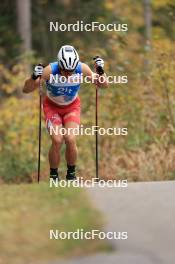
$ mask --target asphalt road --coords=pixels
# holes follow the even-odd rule
[[[94,206],[98,208],[104,215],[106,222],[105,231],[128,232],[128,240],[110,240],[113,246],[116,251],[111,254],[100,254],[66,261],[52,262],[51,264],[63,263],[64,264],[99,264],[113,263],[126,264],[175,264],[175,203],[175,182],[151,182],[147,183],[130,183],[127,188],[108,188],[102,189],[97,186],[91,189],[86,189]]]

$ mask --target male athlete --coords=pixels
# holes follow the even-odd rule
[[[47,94],[43,101],[43,109],[48,131],[52,125],[53,129],[57,126],[67,128],[76,128],[80,123],[80,99],[78,95],[78,92],[80,88],[80,74],[83,74],[83,77],[88,76],[88,79],[96,85],[100,87],[107,87],[108,85],[105,74],[102,82],[97,73],[93,73],[87,64],[80,62],[78,53],[71,45],[64,45],[59,51],[57,57],[57,61],[49,64],[48,66],[44,67],[40,64],[34,67],[34,71],[31,77],[25,81],[23,92],[25,93],[29,93],[39,88],[39,80],[44,81],[46,84]],[[65,141],[66,147],[66,151],[65,156],[67,164],[67,171],[66,180],[72,180],[76,179],[75,168],[76,170],[77,153],[77,149],[75,136],[72,132],[65,135],[53,133],[51,135],[52,144],[49,151],[50,178],[59,179],[60,151],[61,146],[64,140]],[[104,60],[98,57],[95,61],[95,68],[104,67]],[[52,76],[56,76],[61,77],[65,77],[67,81],[62,82],[60,77],[56,83],[54,78],[49,78]],[[76,81],[71,81],[71,76],[75,77]],[[96,82],[93,82],[94,78]]]

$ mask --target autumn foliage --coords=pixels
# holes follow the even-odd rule
[[[34,47],[37,53],[31,56],[33,64],[41,59],[47,63],[55,60],[57,49],[62,43],[68,41],[78,49],[82,60],[86,62],[92,67],[92,57],[97,54],[102,56],[106,62],[105,67],[107,74],[114,75],[128,75],[128,84],[112,84],[108,89],[100,91],[99,104],[99,125],[103,127],[128,127],[128,136],[100,136],[100,177],[105,179],[109,178],[116,179],[126,178],[131,181],[158,180],[170,180],[175,179],[175,91],[174,87],[175,79],[174,71],[175,67],[174,38],[172,29],[171,33],[166,25],[172,26],[170,22],[173,21],[172,14],[175,14],[175,9],[173,1],[155,1],[152,7],[153,11],[152,46],[149,51],[145,45],[143,30],[144,29],[143,10],[141,3],[133,4],[129,1],[102,1],[101,9],[94,12],[88,3],[84,4],[88,14],[95,19],[105,23],[109,22],[111,17],[128,23],[130,30],[126,33],[107,32],[91,34],[65,34],[61,41],[59,35],[46,33],[40,37],[45,39],[39,43],[38,35],[34,34]],[[29,96],[21,94],[23,83],[27,76],[26,69],[28,64],[24,58],[17,58],[12,65],[7,65],[4,60],[0,65],[0,95],[0,175],[1,181],[16,182],[35,180],[37,167],[38,135],[38,90]],[[95,176],[95,137],[89,136],[79,136],[77,140],[79,150],[78,175],[90,178]],[[93,85],[82,84],[80,95],[82,102],[82,124],[88,126],[95,124],[95,90]],[[50,141],[43,120],[42,125],[42,147],[41,166],[43,173],[43,178],[47,177],[48,165],[47,157]],[[53,49],[45,50],[48,42],[49,35],[53,43]],[[46,7],[44,2],[35,6],[44,13]],[[61,172],[63,177],[65,166],[64,155],[62,155]],[[69,11],[69,20],[73,15],[70,2],[67,7]],[[81,19],[80,10],[76,9],[77,17]],[[82,7],[84,1],[76,1]],[[49,9],[49,13],[56,14],[54,10]],[[36,26],[33,33],[40,32]],[[66,19],[66,14],[61,13]],[[167,20],[167,24],[161,22]],[[34,14],[34,21],[37,15]]]

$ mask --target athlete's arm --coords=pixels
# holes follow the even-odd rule
[[[39,77],[41,76],[41,82],[48,80],[49,80],[51,72],[52,72],[51,70],[51,66],[49,65],[47,66],[43,69],[43,70],[42,74],[38,75],[38,78],[37,75],[35,81],[32,77],[32,76],[26,80],[24,84],[23,91],[24,93],[28,93],[32,92],[38,88],[39,86],[39,81],[40,81]]]
[[[82,68],[83,76],[86,76],[88,79],[89,80],[93,83],[101,88],[105,88],[108,87],[108,83],[107,78],[105,73],[102,75],[100,75],[96,73],[92,72],[92,71],[88,65],[84,63],[82,63]],[[100,77],[101,76],[103,77]]]

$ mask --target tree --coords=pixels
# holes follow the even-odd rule
[[[31,12],[31,0],[16,0],[17,12],[17,28],[22,41],[23,42],[22,47],[24,51],[28,51],[31,50]]]

